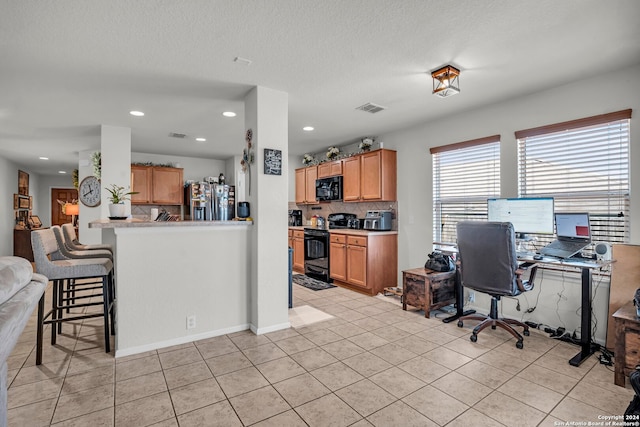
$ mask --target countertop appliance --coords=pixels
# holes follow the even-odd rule
[[[304,265],[305,275],[328,283],[332,282],[329,276],[329,239],[330,235],[328,230],[312,228],[304,228]]]
[[[212,200],[214,216],[215,220],[222,220],[227,221],[233,219],[235,199],[234,201],[234,193],[228,185],[219,185],[213,185],[213,200]]]
[[[192,221],[208,221],[213,220],[212,191],[212,187],[209,183],[203,182],[193,182],[185,186],[185,194],[184,201],[188,208],[188,212],[187,213]]]
[[[342,188],[343,176],[333,176],[335,177],[322,178],[316,180],[316,200],[321,201],[335,201],[343,199],[343,192]]]
[[[288,211],[288,215],[289,220],[288,225],[291,226],[302,226],[302,211],[293,209]]]
[[[238,212],[237,216],[240,218],[245,218],[250,217],[250,206],[249,202],[243,201],[239,202],[238,203]]]
[[[333,213],[328,215],[328,228],[331,229],[359,228],[359,221],[355,214],[345,213]]]
[[[326,228],[326,221],[324,217],[322,216],[318,216],[317,219],[316,228],[321,230],[325,230]]]
[[[386,231],[391,230],[392,216],[392,211],[388,210],[383,210],[377,211],[371,210],[366,213],[364,221],[364,230]]]

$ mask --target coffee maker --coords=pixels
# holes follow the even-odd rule
[[[184,200],[189,210],[188,214],[193,221],[209,221],[213,219],[213,214],[211,202],[212,198],[211,185],[205,182],[194,182],[185,186],[185,196]]]
[[[289,215],[289,226],[302,226],[302,211],[300,210],[290,210],[288,211]]]

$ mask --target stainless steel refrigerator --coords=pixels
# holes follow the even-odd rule
[[[189,183],[185,188],[185,204],[188,206],[190,219],[194,221],[209,221],[214,219],[214,216],[212,208],[212,185],[205,182]]]
[[[214,184],[212,193],[213,195],[213,204],[214,220],[232,220],[235,215],[235,190],[234,186]]]

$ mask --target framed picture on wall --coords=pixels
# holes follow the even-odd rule
[[[30,198],[28,197],[19,197],[19,202],[18,209],[30,209],[30,203],[31,205]]]
[[[18,194],[14,194],[13,201],[13,208],[14,210],[18,210],[19,208],[19,203],[20,197]]]
[[[29,174],[23,171],[19,170],[18,173],[18,194],[24,196],[28,196],[29,194]]]
[[[264,173],[268,175],[281,175],[282,167],[282,154],[281,150],[272,149],[268,149],[264,148]]]

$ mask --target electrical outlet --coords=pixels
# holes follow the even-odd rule
[[[186,329],[192,329],[196,328],[196,314],[187,316],[186,321]]]
[[[470,303],[476,302],[475,301],[475,292],[471,291],[469,291],[468,295],[468,299]]]

